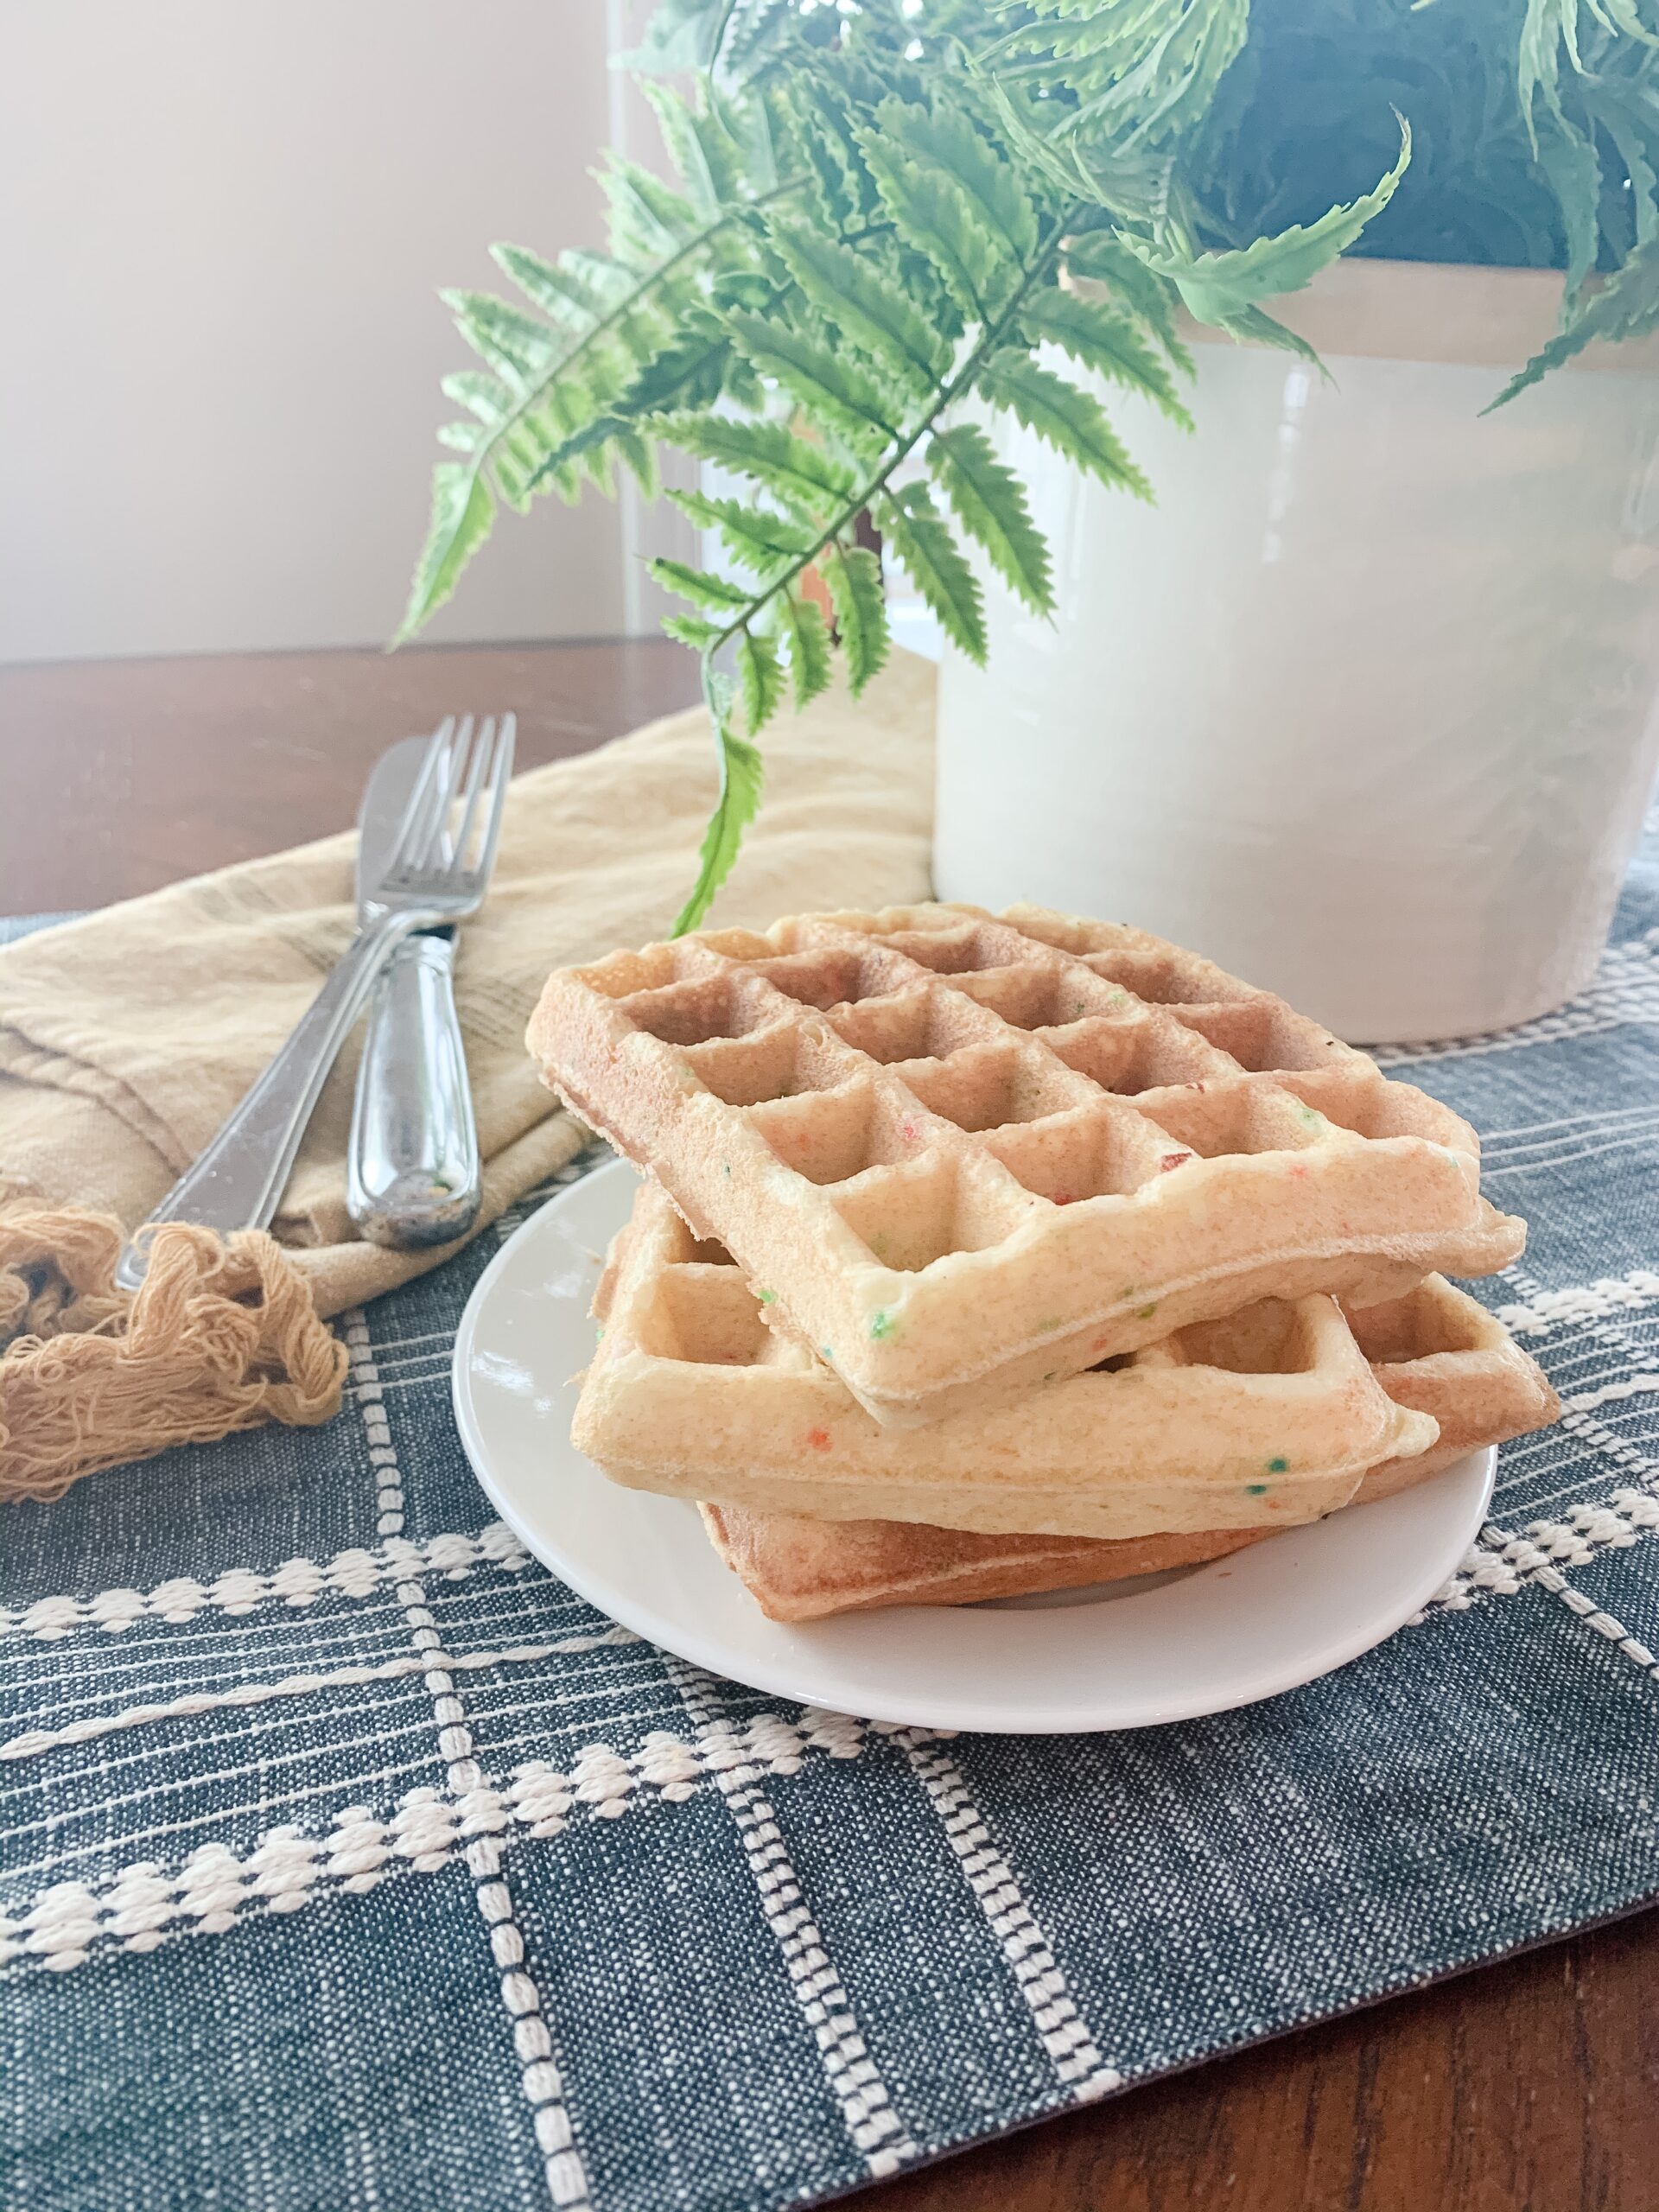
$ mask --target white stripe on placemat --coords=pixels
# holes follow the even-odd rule
[[[183,1625],[205,1611],[241,1618],[270,1604],[300,1610],[325,1597],[366,1600],[404,1578],[433,1573],[450,1582],[464,1580],[477,1568],[495,1567],[516,1574],[531,1565],[530,1556],[517,1536],[501,1522],[491,1522],[474,1535],[444,1531],[416,1545],[393,1532],[372,1548],[353,1548],[321,1562],[294,1556],[270,1570],[227,1569],[207,1584],[190,1576],[176,1577],[146,1592],[126,1588],[102,1592],[86,1599],[54,1595],[13,1611],[0,1608],[0,1635],[15,1631],[50,1643],[86,1626],[118,1636],[142,1619]],[[399,1501],[380,1510],[401,1514],[401,1484],[389,1444],[374,1446],[378,1498]],[[384,1417],[376,1416],[376,1433],[385,1427]]]
[[[1105,2062],[1080,2014],[1049,1943],[1005,1855],[995,1843],[957,1760],[936,1739],[908,1732],[899,1738],[1025,2002],[1058,2080],[1077,2101],[1089,2101],[1122,2086],[1124,2076]]]
[[[764,1772],[737,1726],[719,1717],[715,1681],[702,1670],[665,1652],[663,1660],[696,1728],[700,1758],[713,1776],[734,1821],[768,1927],[779,1948],[794,1994],[816,2044],[824,2079],[872,2177],[891,2175],[917,2153],[868,2050],[848,1993],[804,1894],[762,1786]]]
[[[570,2113],[537,1983],[525,1965],[525,1945],[501,1866],[503,1818],[486,1801],[485,1778],[474,1755],[475,1745],[421,1580],[411,1574],[398,1581],[397,1591],[416,1650],[423,1658],[448,1794],[463,1818],[462,1833],[474,1834],[465,1851],[476,1905],[486,1928],[504,2005],[511,2018],[523,2094],[530,2107],[550,2200],[563,2212],[588,2212],[590,2199],[584,2161],[574,2141]],[[366,1321],[359,1308],[346,1317],[343,1331],[359,1406],[378,1486],[379,1531],[383,1537],[401,1533],[404,1519],[402,1476],[386,1417]]]

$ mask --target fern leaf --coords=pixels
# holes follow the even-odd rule
[[[493,296],[472,290],[445,289],[438,296],[451,309],[460,332],[489,366],[512,384],[520,385],[543,373],[554,353],[552,336],[545,326]]]
[[[1259,238],[1243,250],[1199,255],[1163,254],[1129,238],[1126,241],[1148,269],[1174,283],[1188,310],[1201,322],[1224,325],[1228,318],[1270,297],[1299,289],[1357,240],[1365,226],[1390,200],[1410,160],[1411,136],[1408,123],[1400,117],[1401,148],[1397,162],[1371,192],[1348,204],[1334,207],[1312,226],[1293,226],[1275,236]]]
[[[665,634],[700,652],[718,645],[724,634],[721,626],[701,617],[683,613],[675,613],[663,617],[660,626]]]
[[[489,488],[474,466],[460,462],[437,463],[433,471],[433,503],[428,536],[415,572],[406,613],[394,643],[401,643],[412,636],[435,609],[450,598],[465,563],[490,531],[495,505]]]
[[[607,312],[607,302],[592,284],[569,270],[552,264],[527,249],[499,242],[490,248],[492,257],[531,302],[556,323],[578,337],[588,334]]]
[[[935,268],[959,310],[970,321],[982,321],[1006,296],[1016,270],[962,184],[946,172],[924,165],[912,156],[902,135],[901,118],[909,111],[903,102],[883,102],[874,126],[862,125],[856,133],[858,146],[886,211],[901,240]]]
[[[880,504],[877,518],[886,547],[890,548],[948,638],[976,664],[983,666],[988,651],[979,584],[923,485],[911,484]]]
[[[969,198],[976,217],[1015,264],[1024,264],[1035,254],[1039,234],[1038,219],[1011,163],[982,136],[965,113],[937,94],[928,106],[893,99],[883,103],[875,113],[878,130],[891,125],[911,160],[933,168],[952,179]]]
[[[787,656],[795,706],[800,710],[830,686],[832,671],[830,640],[822,609],[817,601],[786,589],[774,594],[762,617],[772,633],[783,643]]]
[[[700,849],[698,874],[694,887],[674,925],[672,933],[676,938],[696,927],[703,918],[716,891],[730,874],[744,831],[758,810],[765,779],[761,757],[754,744],[735,734],[730,728],[731,702],[729,683],[705,666],[704,690],[720,761],[720,793]]]
[[[734,610],[748,606],[753,594],[745,586],[664,556],[652,559],[648,565],[652,577],[667,589],[692,601],[696,605],[713,611]]]
[[[873,430],[886,442],[897,434],[887,418],[887,401],[880,386],[844,353],[837,354],[829,343],[791,323],[760,317],[745,310],[732,310],[723,318],[735,344],[760,374],[771,378],[812,412],[823,415],[856,442],[867,442]]]
[[[868,251],[860,254],[804,226],[777,223],[771,227],[772,240],[785,264],[811,304],[883,368],[925,390],[932,388],[950,367],[950,343],[880,271]]]
[[[1020,315],[1022,331],[1030,342],[1052,341],[1079,364],[1152,399],[1172,421],[1190,430],[1192,418],[1178,397],[1169,372],[1129,320],[1103,302],[1084,299],[1076,294],[1051,289],[1039,293]]]
[[[1612,273],[1599,289],[1583,296],[1565,327],[1525,365],[1482,413],[1506,404],[1599,339],[1614,342],[1659,328],[1659,239],[1637,247],[1619,270]]]
[[[1541,92],[1548,105],[1560,108],[1557,85],[1559,65],[1558,49],[1565,33],[1575,71],[1580,67],[1576,45],[1576,0],[1527,0],[1517,52],[1517,88],[1520,105],[1535,155],[1538,149],[1535,127],[1535,105]]]
[[[992,357],[978,386],[992,404],[1012,413],[1017,420],[1060,454],[1105,483],[1128,490],[1149,503],[1153,497],[1149,483],[1127,454],[1096,399],[1021,353],[1010,350]]]
[[[597,303],[600,315],[608,315],[622,303],[639,284],[639,271],[631,265],[584,249],[567,249],[559,257],[558,273],[581,286]]]
[[[846,550],[837,545],[827,550],[823,573],[835,609],[839,639],[846,658],[850,690],[856,697],[886,661],[890,642],[879,561],[874,553],[861,546]]]
[[[601,413],[563,439],[545,454],[527,481],[531,493],[590,451],[613,442],[650,496],[655,497],[655,474],[650,450],[632,428],[671,410],[690,405],[713,405],[724,386],[731,359],[729,344],[714,321],[688,318],[682,334],[647,361],[632,382]]]
[[[1641,125],[1647,119],[1637,101],[1629,97],[1623,88],[1602,86],[1586,96],[1586,106],[1611,137],[1629,181],[1636,244],[1646,244],[1659,232],[1659,180],[1643,141]]]
[[[1203,121],[1217,84],[1244,44],[1249,18],[1248,0],[1188,0],[1183,5],[1070,5],[1067,0],[1033,0],[1031,14],[1040,20],[1017,29],[1007,42],[1011,54],[1033,56],[1009,73],[1064,86],[1074,97],[1063,127],[1102,144],[1117,157],[1139,145],[1178,141]]]
[[[1020,483],[996,456],[982,430],[974,424],[960,424],[932,435],[927,462],[965,531],[980,545],[1014,591],[1039,614],[1052,613],[1053,603],[1047,545],[1032,522]]]
[[[683,96],[661,80],[646,80],[641,87],[654,112],[663,142],[696,213],[705,220],[743,197],[743,168],[739,153],[718,114],[701,113]]]
[[[683,198],[639,165],[613,156],[598,175],[609,205],[612,252],[624,261],[648,260],[671,254],[699,228],[696,213]]]
[[[776,570],[779,566],[812,552],[816,541],[812,531],[789,518],[753,503],[711,497],[695,491],[671,489],[668,498],[700,528],[715,530],[732,556],[763,578]]]
[[[738,692],[746,727],[752,739],[774,713],[782,698],[784,677],[774,642],[769,635],[746,628],[740,634],[735,645]]]
[[[1595,266],[1599,245],[1599,204],[1601,192],[1600,164],[1593,132],[1580,130],[1558,111],[1548,113],[1537,138],[1537,159],[1558,204],[1567,245],[1566,292],[1570,300]]]
[[[657,430],[663,442],[696,458],[748,478],[805,519],[819,519],[846,503],[856,489],[853,473],[827,450],[797,435],[783,423],[762,418],[747,421],[728,416],[674,416],[658,423]]]
[[[1064,252],[1070,274],[1105,283],[1124,308],[1154,334],[1168,359],[1178,370],[1190,376],[1193,370],[1192,357],[1177,335],[1173,314],[1174,289],[1170,282],[1154,274],[1109,231],[1095,231],[1067,240]]]
[[[513,403],[513,393],[505,383],[484,372],[467,370],[451,372],[441,379],[441,389],[445,396],[468,408],[486,425],[493,428],[511,411]]]
[[[1329,373],[1315,348],[1300,335],[1257,306],[1249,306],[1220,318],[1214,326],[1240,341],[1261,345],[1293,353],[1327,378]]]
[[[706,385],[681,393],[629,394],[652,365],[686,334],[707,270],[750,236],[747,207],[724,213],[693,232],[664,257],[631,268],[599,256],[568,251],[552,276],[579,288],[581,333],[560,345],[553,329],[483,294],[448,294],[466,335],[498,377],[510,403],[502,412],[493,385],[476,385],[465,402],[480,413],[486,396],[496,416],[490,440],[474,454],[469,476],[493,478],[493,493],[519,506],[549,482],[572,497],[579,484],[568,442],[581,437],[580,461],[601,477],[608,473],[610,424],[602,433],[591,429],[601,415],[618,414],[617,448],[651,482],[651,458],[630,434],[647,399],[652,407],[709,403]],[[466,504],[485,518],[481,529],[461,534],[467,552],[481,542],[494,512],[493,495]],[[517,272],[546,292],[548,265],[520,255]],[[721,374],[727,389],[743,389],[750,372],[729,356]],[[454,580],[428,550],[416,573],[443,580],[446,596]],[[423,619],[416,591],[398,637],[412,635]],[[447,513],[461,496],[452,488],[435,492],[435,506]],[[778,195],[798,188],[793,183],[777,188]]]

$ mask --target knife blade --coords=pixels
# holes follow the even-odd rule
[[[453,992],[454,930],[446,928],[416,933],[404,943],[381,977],[371,1005],[358,1076],[348,1149],[347,1204],[350,1215],[370,1240],[400,1249],[422,1249],[453,1241],[471,1228],[481,1201],[480,1164],[467,1071]],[[382,876],[410,803],[429,740],[417,735],[394,745],[380,756],[370,778],[361,803],[357,882],[359,909]]]

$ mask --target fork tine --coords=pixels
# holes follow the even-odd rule
[[[479,857],[474,872],[480,880],[486,882],[493,868],[502,823],[505,798],[512,768],[516,736],[516,715],[508,712],[502,718],[499,737],[493,757],[488,791],[488,806]]]
[[[491,715],[481,722],[467,781],[464,814],[453,846],[452,863],[458,869],[465,868],[478,807],[479,796],[490,765],[496,736],[496,720]]]
[[[442,778],[448,748],[455,729],[454,716],[446,716],[430,737],[385,872],[388,878],[410,867],[412,856],[422,849],[425,836],[421,826],[429,810],[434,786]]]
[[[423,869],[451,867],[454,856],[447,848],[448,828],[467,766],[473,739],[474,719],[470,714],[462,718],[446,764],[447,772],[437,792],[435,808],[429,823],[424,846],[414,857],[413,867]]]

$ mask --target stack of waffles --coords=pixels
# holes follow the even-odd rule
[[[1489,1275],[1518,1256],[1525,1230],[1480,1196],[1478,1139],[1460,1118],[1267,994],[1141,931],[1019,906],[1002,915],[931,906],[789,918],[766,932],[715,931],[553,975],[531,1024],[529,1046],[552,1088],[649,1176],[609,1258],[596,1306],[605,1332],[582,1390],[575,1440],[616,1482],[700,1502],[709,1538],[772,1618],[793,1621],[876,1605],[954,1603],[1084,1585],[1204,1560],[1423,1479],[1471,1448],[1542,1426],[1558,1409],[1544,1377],[1479,1306],[1443,1277]]]

